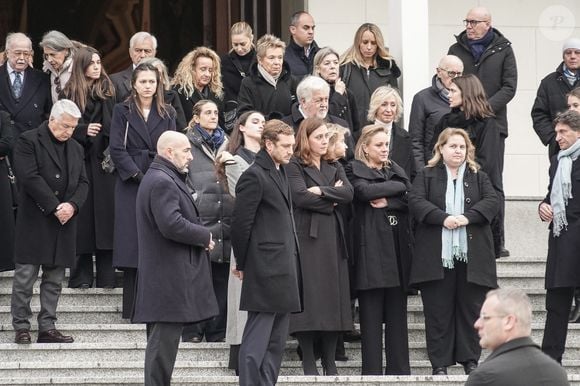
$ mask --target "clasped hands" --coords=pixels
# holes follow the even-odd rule
[[[455,216],[448,216],[444,221],[443,226],[448,229],[451,230],[456,229],[462,226],[466,226],[469,224],[469,220],[463,215],[459,215]]]
[[[54,214],[62,225],[66,224],[73,216],[75,211],[73,205],[67,202],[63,202],[65,203],[60,203],[56,208]]]

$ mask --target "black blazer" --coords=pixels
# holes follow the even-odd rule
[[[15,135],[17,136],[22,132],[36,128],[44,121],[48,119],[52,105],[52,98],[50,88],[50,79],[48,75],[38,70],[28,67],[24,72],[23,86],[21,96],[18,101],[13,96],[11,83],[6,63],[0,67],[0,109],[9,113],[15,128]]]
[[[41,264],[65,267],[71,267],[75,261],[76,251],[76,215],[62,226],[53,212],[61,202],[70,202],[78,210],[82,207],[88,192],[88,181],[83,160],[84,152],[82,146],[73,139],[69,139],[66,144],[66,170],[63,166],[54,148],[47,123],[45,121],[38,129],[27,131],[21,135],[14,149],[14,163],[16,176],[20,184],[18,214],[15,241],[15,262],[23,264]],[[66,172],[66,187],[62,182]],[[29,241],[34,237],[34,242]]]
[[[116,95],[116,99],[117,103],[124,102],[127,97],[131,94],[131,80],[133,69],[132,63],[128,68],[120,72],[110,75],[110,78],[115,88]]]
[[[240,309],[257,312],[276,312],[283,313],[301,311],[301,285],[298,250],[298,243],[292,211],[292,201],[288,182],[283,165],[278,172],[272,159],[265,150],[260,150],[257,154],[254,162],[241,176],[236,186],[236,198],[232,223],[232,244],[237,263],[237,269],[244,272],[241,296]]]

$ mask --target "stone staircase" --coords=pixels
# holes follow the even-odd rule
[[[58,329],[75,337],[74,344],[33,344],[25,346],[12,343],[14,335],[11,324],[10,303],[12,272],[0,273],[0,385],[77,385],[81,386],[100,385],[143,385],[143,362],[146,343],[144,326],[129,324],[120,317],[122,289],[63,289],[58,311]],[[361,360],[359,343],[347,343],[346,348],[349,361],[337,363],[340,376],[324,377],[302,376],[301,366],[296,353],[296,341],[288,341],[279,384],[297,386],[317,384],[362,385],[463,385],[466,378],[460,365],[449,369],[449,376],[430,376],[431,367],[426,355],[424,333],[424,321],[420,297],[412,295],[409,299],[409,335],[412,376],[360,377]],[[534,309],[533,340],[541,342],[545,317],[543,280],[547,242],[547,229],[536,217],[537,201],[508,201],[506,211],[507,248],[512,252],[512,257],[498,260],[498,273],[501,285],[522,288],[530,295]],[[237,379],[227,367],[228,345],[224,343],[182,343],[178,354],[172,385],[237,385]],[[571,384],[580,385],[580,324],[571,324],[564,361]],[[39,306],[37,282],[32,303],[35,316]],[[32,338],[36,339],[36,328],[33,321]],[[489,354],[484,351],[483,358]]]

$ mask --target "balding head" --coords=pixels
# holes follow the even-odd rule
[[[436,71],[437,76],[445,88],[449,88],[454,78],[463,74],[464,66],[462,60],[458,57],[454,55],[445,55],[440,61],[438,67]]]
[[[465,31],[469,40],[477,40],[483,38],[488,32],[491,28],[491,14],[486,8],[482,7],[475,7],[470,10],[467,14],[465,21],[466,27]]]
[[[193,157],[191,153],[191,145],[186,135],[175,131],[166,131],[159,137],[157,144],[157,153],[161,156],[169,161],[182,173],[188,173],[188,166]]]

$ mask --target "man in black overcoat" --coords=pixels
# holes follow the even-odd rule
[[[139,253],[136,298],[133,322],[147,323],[148,339],[145,357],[145,386],[169,386],[184,324],[208,319],[218,314],[218,307],[212,284],[209,252],[215,246],[209,229],[202,225],[192,196],[193,192],[186,184],[188,166],[192,158],[190,142],[185,135],[174,131],[167,131],[160,136],[157,145],[157,154],[140,185],[137,196],[137,225]]]
[[[560,148],[558,154],[552,157],[549,173],[550,179],[548,193],[539,206],[539,215],[542,221],[550,223],[550,230],[545,279],[547,313],[542,346],[543,351],[560,363],[564,352],[568,327],[568,319],[575,288],[580,288],[580,262],[579,258],[580,243],[580,113],[570,110],[557,115],[554,121],[557,142]]]
[[[248,318],[243,335],[239,355],[239,384],[243,386],[254,385],[274,385],[277,380],[289,327],[289,312],[301,312],[301,286],[297,236],[293,216],[289,185],[283,165],[288,163],[293,154],[294,130],[279,120],[269,120],[262,131],[261,149],[257,154],[254,162],[241,176],[236,187],[236,197],[232,225],[232,244],[237,263],[237,273],[242,282],[240,309],[248,312]]]
[[[466,386],[502,386],[506,385],[515,386],[540,385],[561,386],[569,385],[566,373],[562,366],[541,351],[531,338],[532,307],[529,299],[525,292],[519,289],[501,288],[488,292],[479,317],[474,325],[479,334],[481,347],[492,351],[485,361],[477,368],[472,371],[467,379]]]
[[[132,36],[129,43],[129,54],[132,62],[130,66],[124,70],[113,74],[110,77],[115,89],[116,101],[119,103],[125,101],[131,93],[131,78],[134,69],[144,57],[156,57],[157,39],[149,33],[144,31],[139,31]]]
[[[29,64],[33,53],[31,40],[24,33],[9,33],[6,39],[6,55],[7,59],[4,65],[0,66],[0,109],[9,113],[15,129],[14,136],[18,137],[22,132],[36,128],[48,118],[52,103],[50,87],[50,79],[48,75],[38,70],[32,68]]]
[[[38,343],[73,343],[73,337],[64,336],[55,328],[56,310],[65,274],[65,268],[74,265],[76,253],[76,217],[86,198],[88,190],[88,181],[83,161],[84,153],[82,146],[75,141],[70,139],[81,115],[77,106],[71,100],[61,99],[53,105],[49,120],[36,129],[25,132],[19,138],[14,150],[14,171],[19,184],[19,205],[15,236],[15,267],[11,303],[12,324],[16,332],[15,342],[21,344],[31,343],[29,319],[32,315],[30,304],[36,279],[41,265],[43,272],[40,287],[40,297],[41,307],[38,317]]]

